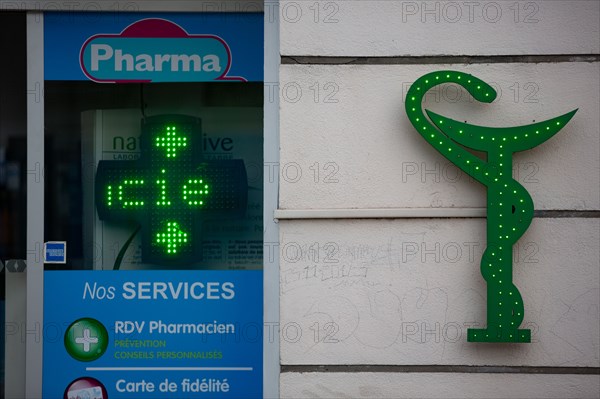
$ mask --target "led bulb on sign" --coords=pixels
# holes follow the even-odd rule
[[[96,206],[101,220],[117,222],[134,221],[142,226],[142,261],[149,263],[197,263],[202,259],[202,249],[200,235],[201,225],[204,220],[239,218],[244,215],[247,199],[247,182],[244,164],[242,160],[204,161],[202,154],[200,119],[181,115],[152,116],[142,121],[141,156],[137,161],[100,161],[96,176]]]
[[[405,104],[407,116],[419,134],[444,156],[487,188],[487,247],[481,259],[481,272],[487,283],[487,329],[468,329],[468,342],[531,342],[531,331],[519,328],[523,320],[524,310],[521,294],[512,281],[512,247],[528,228],[533,217],[533,202],[527,190],[512,177],[512,157],[515,152],[531,149],[552,137],[572,118],[576,110],[555,118],[530,125],[505,128],[494,128],[463,123],[437,114],[428,110],[423,114],[422,103],[427,91],[439,84],[452,83],[461,85],[478,101],[489,103],[496,99],[496,93],[492,87],[478,78],[457,71],[444,71],[427,74],[418,79],[409,89]],[[464,148],[487,152],[487,162],[480,159]]]

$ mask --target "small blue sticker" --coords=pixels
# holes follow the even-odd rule
[[[66,247],[67,243],[63,241],[51,241],[53,242],[48,242],[44,244],[44,263],[66,263]]]

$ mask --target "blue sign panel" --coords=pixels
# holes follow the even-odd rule
[[[44,20],[45,48],[45,80],[90,80],[98,82],[127,83],[166,82],[238,81],[263,81],[263,58],[255,55],[263,53],[263,13],[128,13],[106,14],[68,12],[70,13],[47,13]]]
[[[82,398],[110,399],[125,398],[260,398],[262,392],[262,271],[45,271],[44,304],[44,357],[43,398]]]
[[[48,242],[44,244],[44,263],[66,263],[66,242],[58,242]]]

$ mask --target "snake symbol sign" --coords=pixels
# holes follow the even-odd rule
[[[462,86],[479,102],[491,103],[496,97],[496,92],[490,85],[471,75],[455,71],[439,71],[422,76],[412,84],[407,94],[405,105],[408,118],[419,134],[446,158],[487,188],[487,244],[481,260],[481,273],[487,284],[487,329],[468,329],[467,338],[468,342],[502,342],[525,343],[532,342],[530,329],[519,329],[524,317],[523,299],[512,278],[512,247],[530,226],[534,212],[533,200],[525,188],[512,178],[512,157],[514,153],[534,148],[549,139],[563,128],[578,110],[541,122],[528,125],[511,127],[488,127],[463,123],[426,110],[427,117],[422,108],[422,101],[427,91],[438,85],[452,83]],[[474,155],[464,148],[487,152],[487,162]]]

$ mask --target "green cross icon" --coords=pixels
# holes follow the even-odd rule
[[[100,220],[118,222],[134,222],[140,224],[142,236],[142,262],[155,264],[196,263],[202,259],[201,229],[203,221],[237,218],[243,217],[246,209],[248,187],[244,162],[240,159],[211,161],[204,160],[202,152],[201,122],[198,118],[182,115],[160,115],[143,119],[140,140],[141,154],[139,159],[134,161],[99,161],[95,183],[96,206]]]
[[[160,147],[166,151],[166,156],[169,158],[174,157],[175,159],[177,150],[185,149],[187,145],[187,137],[183,136],[183,138],[177,131],[177,126],[166,126],[166,134],[161,135],[155,137],[154,142],[156,147]]]
[[[109,336],[105,327],[96,319],[86,317],[74,321],[66,330],[64,338],[64,343],[66,351],[75,359],[81,361],[92,361],[97,359],[104,354],[108,346]]]

